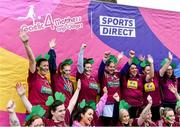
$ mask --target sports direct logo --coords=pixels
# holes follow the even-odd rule
[[[129,37],[136,37],[135,24],[135,19],[123,18],[116,17],[104,16],[99,16],[100,28],[100,35],[107,36],[112,36]]]

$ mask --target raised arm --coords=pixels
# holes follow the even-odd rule
[[[110,58],[108,57],[112,54],[111,53],[110,51],[105,51],[104,53],[103,62],[106,63],[106,61]]]
[[[135,51],[131,50],[129,52],[129,57],[130,57],[128,61],[128,64],[131,65],[132,64],[132,60],[134,56],[135,58]]]
[[[15,112],[15,107],[16,107],[15,103],[11,100],[10,99],[7,105],[7,110],[9,113],[9,120],[11,127],[17,126],[15,127],[20,127],[20,123],[18,118]]]
[[[124,52],[120,52],[117,57],[118,62],[123,58],[124,54]]]
[[[21,83],[17,83],[16,86],[16,90],[21,99],[21,100],[23,103],[28,112],[31,113],[32,105],[27,98],[25,94],[25,90]]]
[[[79,93],[81,89],[81,83],[80,79],[78,79],[77,84],[77,88],[74,94],[71,99],[67,108],[69,110],[70,114],[71,114],[77,102],[77,101],[79,94]]]
[[[149,94],[147,98],[148,102],[148,105],[145,107],[140,115],[139,119],[138,117],[138,122],[137,122],[139,126],[143,124],[147,114],[150,110],[152,105],[152,98]]]
[[[29,45],[28,40],[29,42],[29,37],[25,31],[20,31],[20,32],[19,36],[24,45],[24,47],[26,51],[27,57],[28,55],[29,63],[29,69],[31,73],[34,73],[36,69],[36,63],[34,55],[32,50],[30,46]]]
[[[49,68],[51,76],[56,73],[57,68],[56,61],[56,53],[54,49],[56,46],[56,39],[52,39],[49,43],[50,49],[48,52],[48,53],[50,56],[49,61],[48,59],[49,64]]]
[[[171,63],[173,58],[173,54],[172,56],[171,52],[168,53],[168,58],[166,63],[163,65],[159,71],[160,76],[163,77],[164,74]]]
[[[175,85],[170,84],[168,88],[175,96],[178,101],[180,100],[180,97],[177,90],[177,87],[173,86]]]
[[[103,110],[107,100],[108,94],[107,87],[104,87],[103,90],[104,94],[103,95],[100,99],[96,106],[96,115],[99,117]]]
[[[118,122],[119,120],[119,112],[120,108],[119,110],[119,104],[120,98],[117,92],[113,95],[113,97],[115,100],[113,112],[113,122],[115,126]]]
[[[150,56],[149,54],[147,59],[150,64],[150,71],[149,75],[146,76],[146,81],[148,81],[152,78],[154,77],[154,70],[153,59],[151,55]]]
[[[83,59],[84,55],[83,57],[84,53],[84,49],[86,48],[86,44],[83,43],[81,46],[80,51],[78,55],[78,63],[77,68],[79,73],[82,74],[84,72],[84,68],[83,63],[84,63]]]
[[[138,54],[138,59],[140,62],[137,66],[139,70],[139,73],[142,74],[143,74],[143,70],[140,64],[144,61],[145,61],[145,56],[141,54],[139,56]]]
[[[126,75],[129,69],[131,64],[132,64],[132,60],[135,55],[135,51],[131,50],[129,52],[129,60],[128,61],[121,70],[120,73],[122,76]]]
[[[116,67],[117,70],[120,70],[120,62],[124,56],[124,52],[120,52],[117,57],[117,62],[118,60]]]
[[[98,79],[100,83],[101,85],[102,83],[104,73],[105,67],[106,62],[110,55],[111,54],[110,51],[106,51],[104,54],[103,60],[101,61],[98,71]]]
[[[105,67],[105,63],[102,61],[101,61],[98,71],[98,79],[100,84],[102,85],[104,72]]]

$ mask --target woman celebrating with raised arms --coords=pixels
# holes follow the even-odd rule
[[[78,72],[77,73],[77,77],[75,78],[80,79],[81,79],[81,82],[82,86],[78,100],[78,102],[81,102],[84,98],[87,101],[91,101],[91,100],[95,102],[96,102],[96,98],[98,94],[100,89],[99,90],[99,85],[98,85],[96,80],[92,75],[92,66],[94,62],[93,58],[83,58],[85,47],[86,49],[86,44],[82,44],[81,47],[78,57],[78,64],[77,68]]]

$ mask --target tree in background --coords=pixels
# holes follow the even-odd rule
[[[98,0],[96,1],[108,2],[117,3],[117,0]]]

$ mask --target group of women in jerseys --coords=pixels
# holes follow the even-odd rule
[[[29,114],[27,116],[24,125],[27,126],[71,126],[75,127],[86,126],[178,126],[180,121],[179,113],[180,115],[180,98],[178,94],[179,83],[173,72],[174,66],[172,62],[173,57],[171,53],[169,52],[166,59],[162,63],[160,70],[156,72],[154,68],[154,61],[151,55],[147,55],[147,58],[141,57],[137,58],[134,50],[129,50],[129,61],[119,70],[118,70],[120,62],[123,57],[123,51],[117,57],[109,52],[110,51],[105,52],[99,67],[97,76],[93,76],[93,68],[94,58],[84,58],[84,53],[87,45],[82,43],[78,56],[76,79],[76,83],[71,80],[71,66],[73,63],[72,59],[64,59],[57,67],[56,62],[56,54],[55,49],[57,40],[53,39],[49,42],[50,49],[48,53],[44,55],[40,55],[36,59],[29,44],[29,37],[26,32],[22,31],[20,33],[20,38],[26,51],[29,62],[28,79],[27,77],[28,87],[28,98],[26,97],[24,88],[21,83],[17,83],[16,88],[17,92],[26,108]],[[7,105],[7,110],[9,111],[10,123],[13,126],[21,126],[15,112],[15,104],[11,99]],[[46,76],[50,72],[50,80],[49,82]]]

